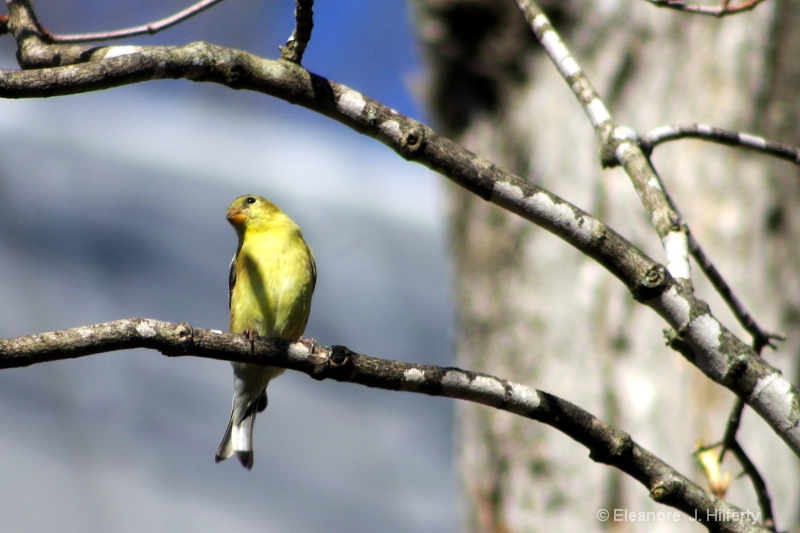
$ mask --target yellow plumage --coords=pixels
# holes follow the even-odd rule
[[[298,226],[276,206],[264,198],[250,195],[237,198],[228,208],[227,219],[235,227],[239,240],[238,249],[231,263],[229,283],[230,331],[263,337],[296,340],[300,338],[307,324],[316,277],[316,269],[312,252],[305,242]],[[236,454],[242,464],[249,469],[253,466],[252,432],[256,414],[264,410],[267,404],[266,388],[270,380],[282,373],[284,369],[237,363],[232,363],[234,370],[234,395],[231,419],[216,455],[217,462]]]

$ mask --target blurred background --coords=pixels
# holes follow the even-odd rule
[[[233,197],[253,193],[271,198],[299,223],[316,256],[319,276],[307,336],[376,356],[443,365],[452,364],[454,315],[444,222],[443,180],[422,167],[405,162],[384,146],[308,111],[262,95],[180,80],[152,82],[96,93],[43,100],[0,101],[0,337],[12,337],[135,316],[141,316],[220,329],[227,328],[227,269],[237,241],[223,214]],[[247,473],[235,460],[216,465],[213,456],[228,419],[232,392],[232,374],[228,364],[192,358],[171,359],[140,349],[0,372],[1,528],[2,532],[211,531],[453,531],[457,528],[451,446],[452,401],[313,380],[291,371],[271,385],[270,408],[256,424],[254,470]],[[315,29],[303,63],[309,70],[348,85],[415,118],[426,119],[413,94],[422,70],[405,1],[315,3]],[[273,58],[293,29],[293,2],[239,2],[229,0],[161,34],[110,44],[183,44],[199,39]],[[95,32],[151,22],[189,5],[175,0],[120,2],[39,0],[35,5],[42,24],[53,33]],[[3,68],[17,68],[13,38],[5,35],[0,53]]]

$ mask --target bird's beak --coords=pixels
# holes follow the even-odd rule
[[[236,208],[234,208],[227,211],[226,216],[227,220],[234,226],[239,226],[243,224],[247,218],[247,214],[243,211]]]

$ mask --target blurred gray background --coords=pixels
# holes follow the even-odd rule
[[[152,82],[98,93],[42,100],[0,101],[0,337],[11,337],[140,315],[217,329],[227,328],[227,269],[237,241],[223,214],[234,197],[251,193],[270,197],[299,223],[316,254],[319,276],[307,336],[376,356],[443,365],[451,364],[453,313],[442,198],[443,179],[403,160],[382,145],[308,111],[265,96],[180,80]],[[216,466],[213,456],[228,419],[232,392],[231,370],[226,363],[190,358],[171,359],[142,349],[0,372],[0,532],[277,531],[453,531],[457,529],[451,449],[452,401],[312,380],[291,371],[271,385],[270,409],[258,419],[255,439],[256,463],[251,473],[232,460]],[[425,119],[410,90],[422,72],[406,4],[399,0],[378,2],[316,2],[315,30],[303,64],[312,71],[348,85],[413,117]],[[294,2],[245,2],[229,0],[165,33],[116,43],[179,44],[204,40],[274,58],[292,30]],[[36,5],[43,26],[55,33],[98,31],[145,23],[186,7],[189,2],[165,1],[119,2],[39,0]],[[5,35],[0,52],[3,68],[16,68],[13,39]]]

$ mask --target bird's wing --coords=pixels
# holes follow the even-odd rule
[[[230,264],[229,273],[229,310],[232,302],[232,297],[237,275],[236,274],[236,264],[237,254],[235,254],[232,259]]]
[[[315,288],[317,276],[317,272],[315,260],[313,254],[309,248],[309,252],[311,264],[312,278],[312,293]]]

